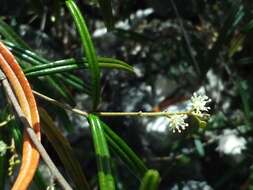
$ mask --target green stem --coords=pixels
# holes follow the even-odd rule
[[[136,112],[94,112],[93,114],[97,115],[98,116],[106,116],[111,117],[124,116],[128,116],[151,117],[161,116],[168,117],[174,115],[193,115],[194,117],[194,113],[192,113],[192,110],[188,110],[190,111],[178,112],[144,112],[140,111]],[[75,108],[72,108],[70,105],[64,104],[54,99],[44,95],[38,92],[34,91],[33,92],[34,94],[39,97],[53,104],[62,108],[63,109],[68,110],[74,113],[85,116],[87,117],[89,113],[85,111],[80,110]]]
[[[191,113],[187,111],[188,112],[172,112],[174,113],[170,112],[145,112],[140,111],[136,112],[99,112],[93,113],[99,116],[110,116],[114,117],[121,116],[132,116],[149,117],[164,116],[167,117],[173,115],[187,115],[191,114]]]

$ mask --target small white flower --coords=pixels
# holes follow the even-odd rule
[[[176,114],[168,117],[169,122],[169,126],[170,128],[173,132],[174,134],[176,131],[177,130],[180,134],[181,132],[181,130],[185,130],[186,128],[189,124],[184,121],[187,117],[187,115],[180,115]]]
[[[209,98],[205,95],[199,95],[196,93],[195,92],[191,98],[191,104],[190,102],[191,110],[192,108],[194,114],[201,116],[203,116],[203,112],[208,112],[210,109],[211,108],[205,105],[210,102],[211,102],[211,99]]]
[[[0,141],[0,156],[4,156],[6,152],[8,147],[7,147],[6,143],[5,143],[2,141]]]

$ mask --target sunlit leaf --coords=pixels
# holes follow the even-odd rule
[[[157,190],[158,188],[158,186],[160,182],[160,176],[158,171],[154,170],[148,170],[145,174],[145,175],[142,180],[141,183],[139,190]]]
[[[98,172],[99,184],[100,190],[111,190],[115,189],[114,179],[112,173],[110,161],[110,156],[104,132],[100,119],[96,116],[91,114],[88,115],[88,120],[90,125],[96,156],[97,160]]]
[[[103,122],[101,122],[106,135],[106,137],[110,146],[117,154],[120,158],[133,173],[137,178],[141,179],[144,175],[147,170],[147,168],[143,162],[136,154],[126,143],[123,139],[119,137],[116,133],[111,130],[110,127]]]
[[[66,4],[72,16],[78,31],[79,31],[80,36],[82,44],[84,50],[84,54],[86,57],[89,65],[89,69],[91,73],[92,79],[92,91],[93,107],[94,111],[97,107],[100,101],[100,95],[101,91],[100,86],[100,71],[94,46],[93,45],[89,32],[84,19],[78,7],[73,0],[66,0]]]

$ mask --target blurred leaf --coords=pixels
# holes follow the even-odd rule
[[[244,65],[252,64],[253,62],[253,57],[247,57],[243,58],[237,61],[239,62],[236,63]]]
[[[247,127],[251,127],[251,116],[250,101],[249,103],[250,98],[249,89],[248,89],[249,87],[247,81],[238,80],[236,84],[237,86],[238,91],[242,101],[242,108],[244,112],[244,114],[245,118],[244,116],[245,123]]]
[[[221,29],[220,29],[218,38],[213,47],[209,52],[205,63],[207,63],[202,65],[206,67],[202,69],[204,70],[202,77],[205,77],[206,73],[210,67],[212,65],[216,63],[216,60],[224,45],[229,42],[229,41],[233,34],[235,30],[242,20],[245,14],[243,4],[242,6],[241,0],[235,0],[233,3],[232,8],[225,21]]]
[[[110,160],[110,156],[109,151],[106,140],[101,121],[100,120],[97,116],[90,114],[88,115],[88,119],[90,126],[95,150],[97,159],[98,171],[99,184],[100,190],[111,190],[115,189],[114,178],[113,178]]]
[[[21,47],[25,48],[26,49],[30,49],[28,45],[17,35],[11,27],[0,18],[0,34],[4,36],[7,39],[13,43],[17,44]]]
[[[84,19],[81,14],[80,10],[79,9],[73,0],[66,0],[66,4],[73,18],[80,35],[82,44],[84,50],[84,54],[85,54],[89,65],[89,69],[91,73],[92,79],[92,89],[93,109],[95,110],[99,104],[100,100],[100,95],[101,91],[100,86],[100,71],[98,63],[96,54],[90,35]]]
[[[110,127],[103,122],[101,121],[107,139],[110,146],[113,150],[128,167],[133,173],[137,178],[141,179],[144,175],[147,170],[147,168],[143,162],[134,152],[126,143],[123,139],[122,139],[114,132],[110,129]]]
[[[194,141],[195,146],[198,154],[202,157],[205,156],[205,152],[204,147],[201,141],[200,140],[195,138]]]
[[[253,18],[242,30],[242,32],[246,33],[252,30],[253,28]]]
[[[85,190],[90,189],[87,181],[84,174],[83,174],[81,166],[79,162],[76,158],[72,149],[71,146],[66,138],[62,135],[60,130],[55,126],[53,121],[51,118],[43,108],[39,108],[39,109],[41,120],[42,129],[57,153],[60,159],[68,173],[71,178],[75,184],[76,188]]]
[[[158,171],[154,170],[151,170],[151,169],[147,171],[141,182],[141,186],[140,186],[139,190],[157,190],[158,188],[158,186],[160,182],[160,176]]]
[[[229,48],[228,54],[229,52],[229,57],[231,57],[242,48],[243,43],[245,39],[245,35],[238,35],[238,36],[232,39],[231,44]]]
[[[112,30],[114,27],[114,20],[112,11],[111,0],[98,0],[100,8],[104,18],[106,26],[108,30]]]
[[[253,165],[251,165],[250,168],[250,174],[249,179],[250,183],[249,186],[249,190],[253,190]]]

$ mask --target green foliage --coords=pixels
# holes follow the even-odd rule
[[[45,134],[57,153],[60,159],[68,173],[70,177],[73,181],[75,184],[76,189],[85,190],[86,190],[90,189],[87,181],[83,172],[82,171],[81,166],[79,162],[76,158],[72,149],[68,141],[61,133],[59,129],[55,126],[53,121],[51,118],[44,109],[40,109],[41,123]]]
[[[15,9],[15,14],[7,11],[7,15],[0,15],[0,38],[17,58],[34,90],[38,91],[61,102],[93,112],[80,119],[71,112],[58,108],[43,100],[38,100],[38,104],[47,109],[40,112],[44,136],[43,143],[52,157],[57,154],[55,161],[75,189],[95,189],[98,185],[101,190],[114,189],[132,189],[149,190],[174,188],[190,188],[194,178],[196,187],[202,190],[208,186],[214,189],[238,189],[242,187],[252,188],[252,130],[253,80],[251,72],[253,67],[252,49],[253,9],[252,2],[248,0],[200,1],[165,1],[161,0],[144,2],[99,0],[95,1],[54,0],[49,3],[45,1],[18,1],[25,6],[16,8],[5,0],[0,9],[1,14],[5,7]],[[188,117],[190,125],[181,135],[167,132],[147,131],[145,127],[156,119],[147,120],[143,119],[133,120],[129,118],[110,119],[99,117],[98,110],[143,111],[162,110],[172,105],[178,105],[199,88],[203,88],[213,99],[210,106],[214,109],[209,122],[198,117]],[[0,138],[8,142],[14,137],[16,144],[16,149],[20,153],[22,141],[22,128],[17,120],[13,120],[1,128]],[[240,154],[228,154],[221,151],[221,137],[229,138],[232,134],[226,134],[227,130],[232,130],[236,141],[246,141]],[[0,158],[0,189],[4,189],[9,182],[7,174],[9,154]],[[42,172],[38,172],[34,180],[38,189],[45,189],[48,184],[47,176]],[[0,97],[0,115],[7,104],[1,90]],[[104,22],[107,30],[107,34],[98,37],[94,36],[96,30],[104,29]],[[121,61],[113,56],[126,60]],[[8,108],[8,114],[13,112]],[[1,122],[7,118],[1,117]],[[201,186],[202,182],[207,186]]]
[[[148,170],[145,174],[145,175],[142,180],[141,182],[141,186],[140,186],[139,190],[157,190],[158,188],[158,187],[160,180],[160,176],[158,172],[159,171],[153,170]]]
[[[99,186],[101,190],[109,190],[107,189],[113,190],[115,189],[115,185],[111,167],[111,159],[108,146],[106,141],[105,136],[102,125],[100,120],[97,116],[90,114],[88,117],[88,119],[90,126],[92,134],[93,140],[96,156],[98,170]]]
[[[100,101],[100,95],[101,91],[100,86],[100,70],[96,54],[91,37],[90,36],[89,32],[84,19],[79,9],[73,0],[66,0],[66,4],[72,16],[80,36],[82,44],[84,50],[84,54],[86,57],[91,73],[92,81],[92,85],[91,89],[92,89],[93,109],[95,110],[97,107]]]
[[[106,138],[112,150],[117,154],[130,170],[132,170],[133,173],[136,177],[141,178],[142,178],[147,170],[147,168],[144,164],[143,162],[134,152],[126,143],[123,139],[119,137],[116,133],[111,130],[110,127],[103,122],[101,122],[102,126],[106,136]]]

